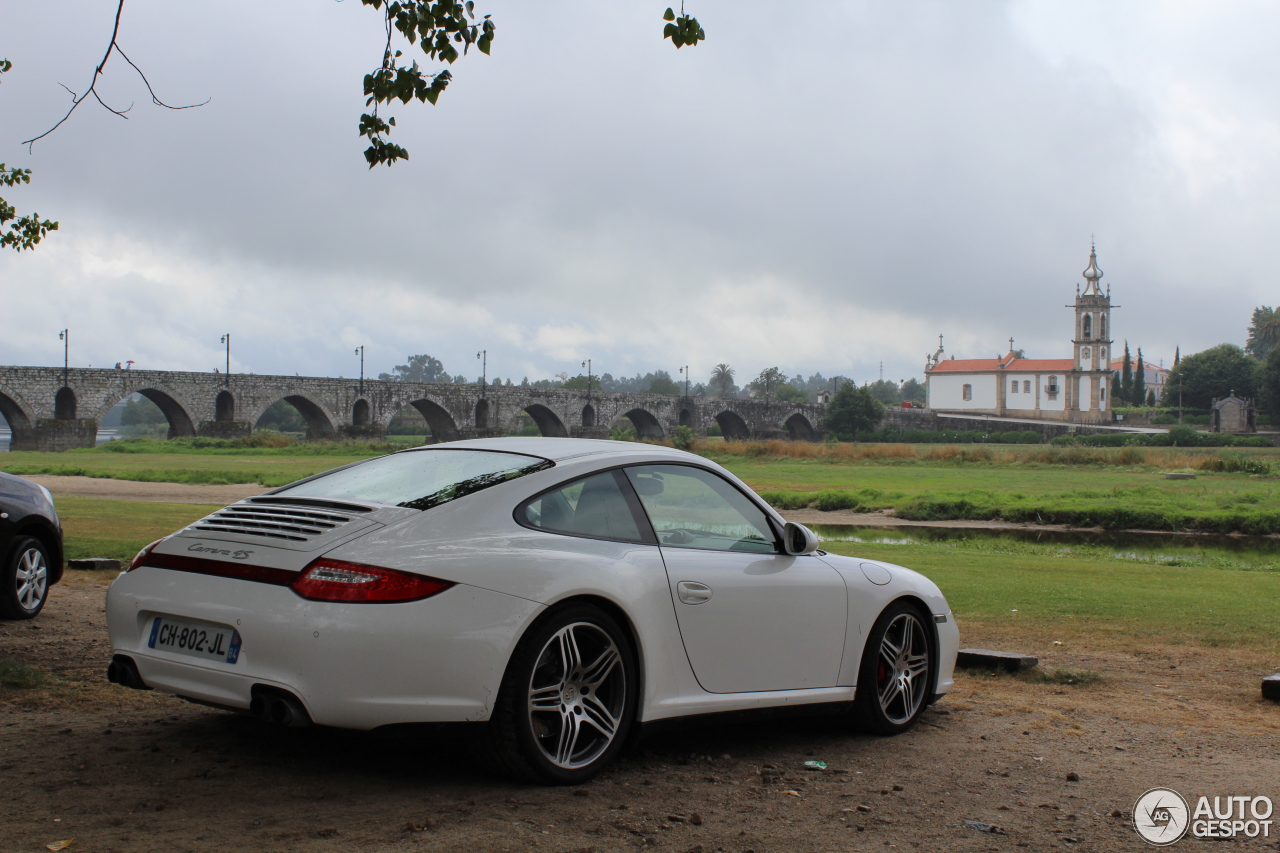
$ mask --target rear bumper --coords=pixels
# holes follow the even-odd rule
[[[959,634],[954,615],[948,610],[946,622],[936,623],[939,651],[938,657],[939,665],[934,700],[944,694],[948,693],[954,686],[954,670],[959,648]]]
[[[131,656],[148,687],[216,705],[248,710],[255,684],[279,688],[297,695],[316,724],[363,730],[396,723],[487,720],[514,642],[542,606],[526,600],[461,584],[427,600],[398,604],[349,604],[306,601],[286,587],[145,567],[118,578],[107,595],[107,615],[113,653]],[[242,636],[242,648],[236,664],[228,664],[147,647],[150,626],[157,613],[234,626]]]

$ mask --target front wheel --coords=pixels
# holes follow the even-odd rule
[[[933,637],[917,607],[907,602],[896,602],[883,612],[870,633],[859,672],[853,711],[854,722],[861,728],[874,734],[895,735],[910,730],[923,711],[934,681],[935,655]]]
[[[495,761],[509,775],[553,785],[579,784],[594,776],[616,757],[626,739],[635,714],[638,692],[635,658],[629,638],[613,618],[595,606],[580,604],[557,610],[522,638],[508,666],[489,725],[488,742]]]
[[[39,613],[47,600],[49,583],[49,560],[46,547],[39,541],[33,538],[21,537],[14,542],[6,562],[0,569],[0,618],[15,619],[32,619]]]

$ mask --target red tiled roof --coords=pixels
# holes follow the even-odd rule
[[[1006,356],[1000,359],[952,359],[944,360],[928,370],[932,372],[978,372],[1004,370],[1008,372],[1054,372],[1067,372],[1073,370],[1074,364],[1073,359],[1019,359]]]

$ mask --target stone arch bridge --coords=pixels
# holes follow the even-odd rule
[[[113,406],[134,393],[147,397],[162,410],[169,424],[169,437],[202,436],[229,438],[247,436],[268,407],[282,398],[299,410],[308,425],[308,439],[380,438],[396,412],[411,405],[425,417],[435,441],[509,434],[522,414],[529,416],[545,436],[607,437],[615,425],[632,426],[641,438],[663,438],[683,425],[704,436],[717,423],[727,438],[784,438],[813,441],[821,437],[822,405],[695,397],[536,388],[401,382],[349,379],[111,369],[69,369],[38,367],[0,367],[0,410],[12,431],[11,449],[56,451],[94,446],[99,422]]]

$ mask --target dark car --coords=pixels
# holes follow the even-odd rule
[[[44,487],[25,479],[0,472],[0,597],[0,619],[31,619],[39,613],[47,600],[49,588],[61,579],[63,570],[63,534],[51,494]]]

